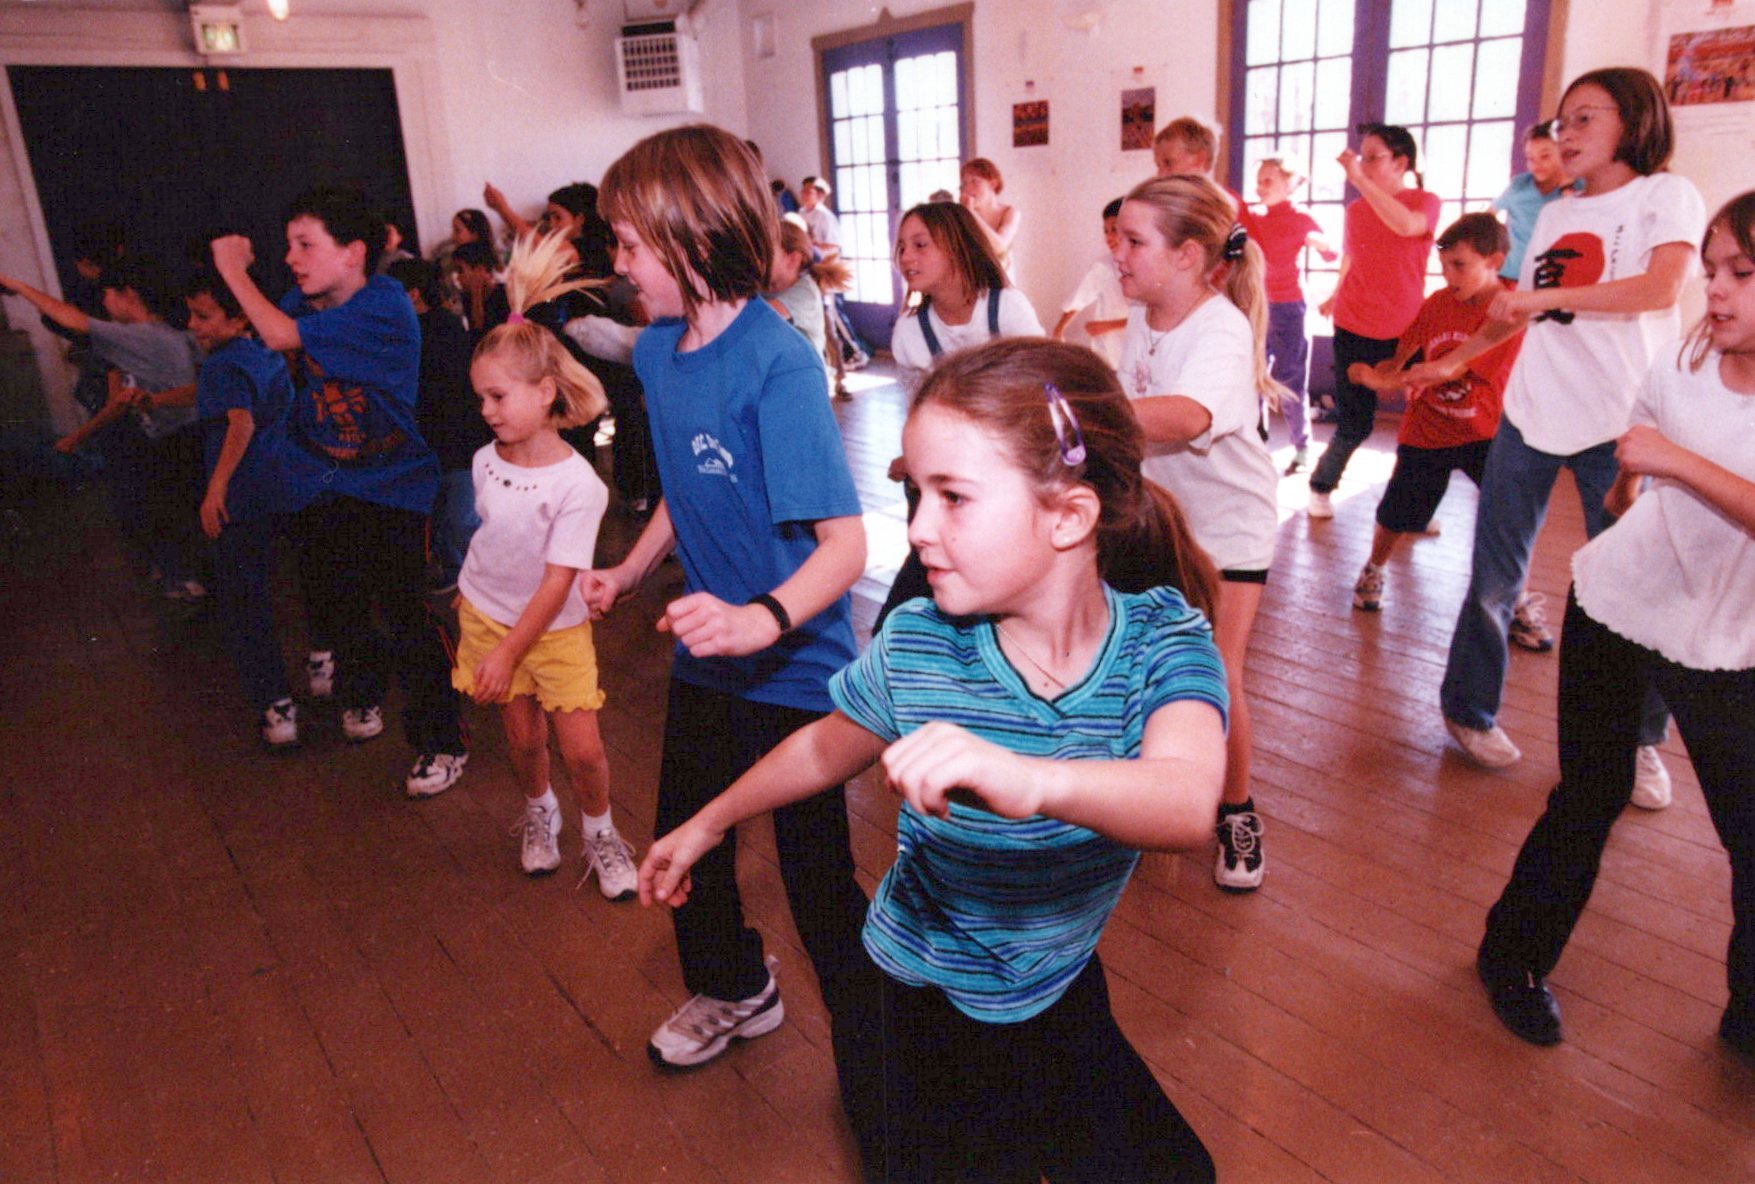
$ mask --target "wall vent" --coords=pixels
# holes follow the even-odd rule
[[[616,42],[618,86],[622,111],[635,115],[659,115],[701,112],[704,108],[699,43],[683,23],[674,19],[624,25]]]

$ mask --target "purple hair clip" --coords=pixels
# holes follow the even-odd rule
[[[1055,432],[1062,462],[1070,467],[1084,463],[1087,453],[1082,433],[1071,405],[1053,383],[1044,383],[1044,391],[1050,420]]]

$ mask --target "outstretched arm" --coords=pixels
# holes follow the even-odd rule
[[[47,294],[10,276],[0,275],[0,291],[6,291],[21,297],[34,306],[42,315],[63,328],[76,333],[89,333],[90,317],[77,307]]]
[[[645,905],[657,900],[676,906],[686,902],[689,889],[687,871],[739,822],[806,798],[845,781],[872,765],[884,750],[884,741],[836,711],[790,735],[729,787],[683,825],[654,842],[642,862],[639,875],[640,900]]]
[[[902,738],[884,751],[882,763],[891,787],[923,814],[947,817],[951,790],[965,790],[977,796],[984,807],[1005,818],[1023,818],[1039,814],[1096,831],[1128,846],[1146,850],[1176,850],[1199,845],[1209,839],[1223,786],[1226,742],[1218,711],[1207,703],[1184,700],[1161,706],[1147,721],[1139,758],[1116,760],[1061,760],[1022,756],[977,737],[956,725],[936,721]]]
[[[1453,380],[1462,374],[1473,360],[1525,329],[1528,323],[1527,317],[1515,315],[1509,320],[1488,320],[1472,336],[1438,359],[1424,362],[1408,369],[1401,377],[1404,385],[1417,388],[1435,385]]]
[[[1637,313],[1667,309],[1675,304],[1679,298],[1695,249],[1690,243],[1677,242],[1661,244],[1653,249],[1647,269],[1638,275],[1580,287],[1564,288],[1560,287],[1505,291],[1495,297],[1489,311],[1491,318],[1506,320],[1562,309],[1576,312]]]

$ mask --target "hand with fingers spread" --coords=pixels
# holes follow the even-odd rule
[[[1032,768],[1033,761],[973,735],[957,725],[933,721],[888,746],[881,759],[888,785],[920,813],[941,818],[949,815],[949,795],[955,790],[965,790],[979,798],[986,809],[1002,817],[1020,819],[1041,813],[1043,796]]]
[[[670,602],[658,623],[659,630],[673,633],[693,657],[740,656],[756,653],[773,645],[781,636],[778,621],[768,609],[760,605],[734,606],[708,592],[696,592]]]

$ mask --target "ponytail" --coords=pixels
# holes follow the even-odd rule
[[[1223,264],[1219,279],[1225,296],[1246,316],[1251,328],[1253,384],[1259,396],[1276,400],[1290,392],[1272,376],[1266,353],[1266,342],[1269,325],[1269,308],[1264,286],[1265,258],[1259,245],[1251,240],[1244,242],[1237,257]]]
[[[556,232],[539,238],[524,236],[515,243],[504,280],[512,318],[487,333],[474,351],[472,362],[492,355],[532,385],[548,377],[554,381],[557,396],[549,411],[558,429],[578,426],[600,417],[607,409],[607,400],[599,380],[581,365],[546,327],[524,318],[531,310],[574,291],[603,286],[604,281],[571,276],[576,264],[564,232]]]

